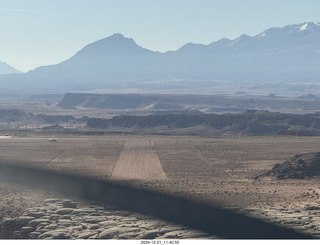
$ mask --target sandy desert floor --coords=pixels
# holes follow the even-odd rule
[[[254,177],[272,168],[273,164],[280,163],[297,154],[320,151],[319,141],[320,137],[210,137],[134,135],[74,136],[76,135],[56,135],[57,142],[49,142],[47,136],[39,135],[30,135],[26,137],[0,137],[0,164],[8,164],[50,170],[93,178],[99,180],[115,181],[139,188],[164,193],[230,209],[271,222],[294,228],[316,236],[320,235],[320,224],[317,220],[318,212],[320,208],[320,179],[302,180],[275,180],[269,179],[255,180]],[[7,180],[0,179],[0,217],[2,221],[8,218],[18,217],[29,208],[42,205],[44,200],[50,198],[70,198],[58,193],[48,191],[40,188],[36,190]],[[86,200],[76,200],[81,207],[88,204]]]

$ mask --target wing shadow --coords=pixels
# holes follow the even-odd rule
[[[64,194],[75,197],[83,198],[104,204],[114,206],[119,209],[140,213],[154,217],[159,218],[206,232],[224,239],[310,239],[314,237],[290,229],[265,222],[261,220],[236,213],[221,208],[182,198],[170,195],[136,188],[109,181],[103,181],[75,175],[40,169],[17,166],[12,166],[0,164],[0,177],[16,183],[29,186],[33,188],[40,188]]]

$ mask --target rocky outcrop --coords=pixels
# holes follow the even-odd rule
[[[307,205],[298,209],[282,208],[254,208],[238,209],[239,212],[248,216],[257,217],[266,221],[271,222],[280,226],[284,226],[310,235],[317,239],[320,239],[320,223],[318,218],[320,213],[320,206],[311,206]]]
[[[52,124],[52,125],[48,127],[54,127],[59,126],[59,124],[68,123],[81,124],[85,124],[89,118],[86,116],[79,118],[75,118],[74,116],[70,115],[54,115],[38,114],[26,113],[25,111],[18,109],[0,109],[0,123],[4,123],[9,124],[13,123],[13,125],[23,125],[46,124],[44,125]],[[64,128],[60,126],[60,130]]]
[[[281,134],[288,135],[320,135],[320,115],[316,114],[298,115],[265,111],[248,110],[247,112],[234,114],[229,113],[220,115],[214,114],[175,114],[159,115],[137,116],[121,115],[123,116],[116,116],[111,119],[90,118],[86,126],[97,129],[116,130],[121,129],[134,132],[145,132],[149,133],[156,132],[160,133],[177,134],[181,133],[186,134],[190,133],[195,135],[198,134],[214,134],[221,135],[225,134],[244,135],[277,135]]]
[[[286,113],[272,112],[264,110],[249,110],[241,113],[207,114],[191,109],[171,110],[152,110],[148,112],[155,114],[143,116],[129,115],[124,115],[116,116],[110,119],[96,118],[90,118],[86,116],[79,118],[69,115],[50,115],[40,114],[36,115],[19,110],[11,109],[13,110],[0,110],[0,123],[9,128],[18,128],[22,125],[41,125],[43,130],[49,130],[64,131],[66,124],[73,125],[88,126],[83,130],[93,131],[90,129],[95,129],[110,132],[143,133],[150,133],[180,135],[281,135],[316,136],[320,136],[320,113],[300,115]]]
[[[97,94],[75,93],[66,93],[63,98],[58,104],[59,107],[66,108],[72,108],[76,106],[81,106],[91,108],[102,108],[123,109],[133,109],[148,106],[153,103],[157,101],[159,96],[144,95],[132,94]]]
[[[97,205],[93,205],[77,208],[78,204],[72,200],[58,199],[48,199],[44,201],[45,205],[40,207],[30,208],[25,211],[21,217],[6,219],[0,224],[4,234],[2,238],[29,239],[125,239],[183,239],[192,238],[207,239],[218,238],[202,232],[161,220],[157,220],[147,216],[126,211],[121,211],[108,207]]]
[[[70,115],[51,115],[39,114],[34,116],[34,120],[39,121],[37,122],[49,123],[66,122],[70,122],[76,119],[76,118]]]
[[[23,111],[24,110],[16,109],[0,109],[0,122],[10,122],[23,121],[28,119],[34,115],[32,114],[28,114]]]
[[[62,108],[93,108],[124,109],[141,109],[146,110],[155,114],[165,112],[168,114],[181,114],[182,111],[185,114],[198,114],[201,110],[210,113],[237,112],[244,112],[251,109],[260,110],[264,110],[267,108],[278,111],[298,111],[315,112],[319,111],[319,102],[320,98],[316,97],[301,97],[295,98],[271,96],[256,96],[247,94],[229,95],[188,94],[145,94],[141,93],[115,94],[101,94],[79,93],[65,93],[63,99],[59,101],[58,106]]]
[[[308,179],[320,175],[320,152],[315,152],[312,153],[299,154],[288,160],[280,164],[276,164],[271,170],[255,178],[258,179],[264,177],[272,177],[278,179]]]

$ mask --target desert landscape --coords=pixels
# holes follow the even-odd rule
[[[198,238],[202,239],[225,238],[257,238],[289,237],[282,229],[292,228],[298,234],[289,234],[293,237],[320,237],[320,224],[318,220],[319,207],[319,181],[317,177],[301,179],[280,179],[269,177],[255,178],[272,169],[276,163],[281,163],[297,154],[319,151],[319,137],[275,136],[221,136],[209,137],[187,136],[114,134],[92,135],[81,135],[61,133],[54,136],[57,141],[53,142],[48,140],[51,136],[42,132],[33,132],[22,136],[4,136],[0,138],[1,172],[1,233],[3,238],[40,238],[107,239],[179,239]],[[153,203],[143,203],[143,210],[128,207],[116,202],[102,199],[98,201],[78,194],[77,189],[65,191],[53,186],[49,178],[37,180],[37,176],[24,179],[18,176],[28,176],[28,171],[39,173],[55,173],[54,182],[59,182],[59,174],[66,174],[71,179],[76,176],[90,179],[91,183],[95,181],[117,185],[134,189],[133,193],[138,190],[159,195],[180,198],[186,202],[193,202],[210,207],[218,208],[235,216],[247,217],[274,225],[280,234],[270,234],[266,231],[257,230],[255,234],[247,233],[239,226],[229,233],[192,226],[193,220],[181,221],[174,220],[176,210],[163,210],[167,207],[158,207]],[[91,208],[90,212],[80,217],[87,217],[87,222],[75,215],[86,209]],[[151,209],[159,208],[160,216],[154,211],[145,211],[147,206]],[[97,208],[94,215],[90,216],[93,208]],[[112,214],[119,218],[106,218]],[[98,193],[100,197],[109,193]],[[62,232],[63,228],[68,227],[67,231]],[[134,207],[134,196],[131,200]],[[114,221],[106,225],[110,219]],[[104,209],[108,214],[102,213]],[[61,189],[69,189],[65,186]],[[168,223],[173,221],[177,224]],[[105,231],[111,229],[110,233]],[[143,226],[141,220],[145,222]]]
[[[65,1],[16,1],[2,0],[0,10],[2,23],[1,28],[0,87],[0,240],[10,239],[141,240],[140,244],[180,244],[180,240],[247,239],[320,239],[320,70],[320,44],[319,1],[258,1],[156,1]]]
[[[320,223],[317,217],[320,211],[318,166],[318,155],[311,152],[319,152],[319,119],[316,111],[318,98],[299,98],[294,100],[300,107],[293,107],[296,114],[287,113],[291,99],[279,99],[286,103],[278,104],[278,109],[283,113],[266,111],[280,98],[258,99],[259,103],[249,105],[247,97],[236,97],[234,103],[245,111],[230,113],[226,104],[230,97],[220,101],[221,96],[209,96],[207,101],[200,102],[199,96],[192,97],[171,95],[151,96],[154,100],[148,101],[145,95],[119,95],[68,94],[64,95],[41,95],[18,99],[4,98],[0,100],[0,184],[0,238],[6,239],[197,239],[319,238],[320,234]],[[219,102],[222,106],[219,114],[203,113],[215,108]],[[191,108],[195,100],[200,104]],[[164,97],[165,105],[159,98]]]

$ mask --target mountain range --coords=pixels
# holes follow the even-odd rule
[[[7,74],[20,73],[22,72],[18,70],[4,62],[1,62],[0,60],[0,75],[3,74]]]
[[[0,88],[14,89],[15,86],[24,89],[49,91],[80,91],[102,89],[140,89],[156,91],[183,89],[185,91],[194,91],[202,88],[206,91],[228,91],[241,89],[247,91],[256,91],[261,90],[269,92],[289,91],[294,92],[307,92],[319,89],[320,65],[320,23],[307,22],[305,23],[268,29],[254,36],[243,35],[233,40],[224,38],[206,45],[202,44],[188,43],[177,50],[163,53],[151,51],[140,46],[131,38],[127,38],[120,34],[115,34],[111,36],[97,41],[86,46],[69,59],[55,65],[40,67],[26,73],[0,76]]]

